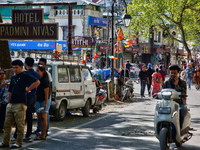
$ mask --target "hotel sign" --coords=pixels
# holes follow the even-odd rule
[[[57,40],[58,38],[58,23],[44,23],[44,13],[42,8],[38,8],[40,9],[12,9],[12,23],[10,24],[1,23],[0,26],[0,40],[47,40]]]

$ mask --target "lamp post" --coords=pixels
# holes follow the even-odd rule
[[[130,23],[130,22],[132,18],[128,13],[127,15],[127,7],[126,9],[126,14],[123,15],[122,18],[124,21],[124,25],[127,29],[129,27]],[[118,47],[117,58],[117,69],[119,72],[119,45],[118,43]],[[126,3],[125,2],[125,4],[126,4]]]

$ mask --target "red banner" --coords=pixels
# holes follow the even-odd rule
[[[137,37],[135,36],[133,36],[132,41],[133,45],[137,45]]]

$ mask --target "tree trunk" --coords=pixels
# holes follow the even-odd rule
[[[182,36],[183,44],[188,54],[188,62],[190,58],[191,60],[191,51],[188,46],[186,40],[184,30],[182,24],[179,25],[179,26],[181,30]]]
[[[0,66],[1,68],[6,70],[6,74],[7,80],[9,77],[10,79],[13,74],[13,69],[10,68],[12,68],[11,63],[11,57],[9,48],[8,41],[1,41],[0,39]],[[0,23],[3,23],[1,15],[1,12],[0,15]]]

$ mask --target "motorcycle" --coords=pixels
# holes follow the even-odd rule
[[[155,110],[154,123],[155,133],[158,140],[159,138],[160,144],[160,149],[163,150],[169,150],[169,144],[171,143],[175,143],[177,147],[181,147],[183,143],[184,143],[190,139],[192,139],[191,138],[193,134],[188,131],[192,128],[190,128],[191,120],[191,116],[188,109],[186,116],[185,114],[183,125],[181,130],[180,127],[180,116],[179,103],[175,102],[178,100],[182,100],[180,99],[183,98],[187,97],[187,95],[183,95],[179,92],[173,89],[163,89],[162,91],[158,93],[157,98],[162,99],[164,99],[158,103],[157,104]]]
[[[98,83],[100,82],[95,81],[96,83],[97,88],[96,89],[96,101],[93,107],[93,113],[97,113],[98,111],[102,109],[103,106],[105,101],[107,98],[106,90],[104,90],[102,84]]]
[[[131,99],[134,95],[133,94],[133,90],[134,88],[133,87],[134,85],[132,81],[130,80],[129,80],[125,82],[125,86],[123,92],[123,96],[121,100],[122,101],[127,100],[131,100]]]

